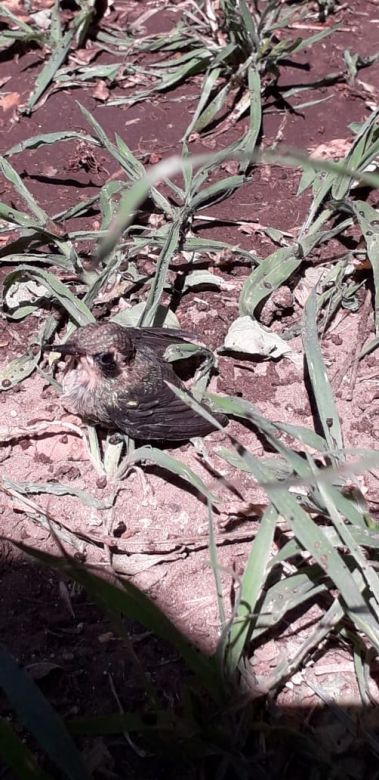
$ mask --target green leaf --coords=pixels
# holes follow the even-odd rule
[[[146,177],[146,172],[142,163],[138,160],[120,137],[116,134],[117,147],[112,143],[99,123],[85,107],[78,103],[78,105],[86,120],[95,133],[101,144],[114,158],[121,166],[125,171],[132,182],[138,183]],[[151,186],[151,195],[156,205],[164,211],[169,216],[173,216],[173,210],[168,200],[153,186]],[[149,193],[150,186],[147,191]]]
[[[366,596],[366,589],[359,570],[354,571],[353,576],[342,556],[329,541],[326,534],[302,508],[297,502],[295,496],[278,485],[271,485],[266,482],[266,473],[258,459],[240,445],[240,455],[254,477],[265,489],[273,505],[281,516],[286,519],[295,536],[303,547],[310,553],[338,589],[346,606],[349,616],[359,630],[364,632],[377,651],[379,651],[379,621],[377,615],[373,614],[370,601]]]
[[[94,496],[79,488],[74,486],[58,483],[36,483],[30,482],[16,483],[4,476],[2,482],[5,487],[16,491],[22,495],[37,494],[48,494],[58,496],[72,495],[80,499],[83,504],[89,507],[99,510],[105,510],[111,508],[114,502],[114,495],[102,501],[98,500]]]
[[[231,289],[234,285],[228,282],[222,277],[214,274],[206,270],[195,270],[185,276],[182,292],[198,287],[215,287],[219,289]]]
[[[206,207],[209,203],[231,194],[235,189],[240,187],[245,181],[245,177],[241,175],[234,175],[216,182],[208,187],[193,195],[190,202],[190,208],[193,211]]]
[[[108,232],[101,242],[97,254],[97,263],[102,264],[114,249],[122,234],[131,222],[135,212],[142,204],[145,200],[149,192],[150,187],[146,177],[132,185],[122,198],[118,209],[117,216],[110,227]]]
[[[376,333],[379,333],[379,215],[377,210],[363,201],[357,200],[354,202],[349,202],[349,210],[352,210],[358,222],[366,243],[367,255],[372,267],[375,290],[375,323]]]
[[[185,464],[181,462],[164,452],[147,444],[135,450],[132,456],[132,462],[150,461],[171,473],[178,476],[191,485],[212,504],[217,503],[217,499],[208,489],[200,477],[196,474]],[[188,396],[189,394],[182,394]]]
[[[218,90],[215,96],[204,109],[195,122],[192,127],[192,132],[200,132],[210,125],[223,106],[230,90],[230,86],[227,82],[225,86]]]
[[[23,182],[20,176],[11,165],[4,157],[0,157],[0,168],[7,180],[13,184],[19,196],[24,200],[28,207],[35,216],[38,222],[44,225],[49,219],[45,211],[41,209],[32,195]]]
[[[0,717],[0,754],[3,760],[14,773],[22,780],[52,780],[51,775],[48,775],[38,767],[35,757],[20,738],[16,734],[8,722],[4,719]]]
[[[371,161],[375,159],[379,152],[379,146],[378,127],[377,122],[379,114],[379,109],[375,109],[360,129],[354,139],[350,149],[345,158],[344,161],[347,166],[358,171],[363,171]],[[346,197],[351,187],[353,180],[351,177],[342,174],[334,178],[332,189],[332,197],[336,200],[341,200]]]
[[[51,273],[33,266],[22,265],[17,270],[10,273],[4,281],[4,290],[5,294],[9,291],[12,286],[22,279],[34,279],[45,287],[59,302],[77,325],[83,326],[95,321],[95,319],[85,304],[81,301],[70,291],[66,285],[59,280]]]
[[[10,389],[25,379],[33,373],[39,361],[39,355],[35,356],[27,353],[10,361],[9,363],[0,369],[0,392]]]
[[[42,34],[30,25],[28,25],[25,21],[8,9],[5,3],[0,4],[0,10],[1,16],[5,17],[9,19],[21,30],[28,36],[32,36],[41,37]],[[13,34],[14,30],[11,31]]]
[[[168,270],[174,254],[178,250],[180,238],[181,224],[181,220],[176,220],[169,228],[165,243],[161,251],[157,261],[155,273],[153,278],[144,310],[139,323],[140,326],[152,326],[157,324],[156,319],[157,311],[164,288]]]
[[[85,736],[102,736],[116,734],[122,734],[126,732],[137,732],[141,733],[158,732],[166,729],[171,731],[174,726],[174,719],[164,712],[157,712],[155,709],[154,714],[153,722],[149,724],[148,719],[133,712],[111,713],[106,715],[78,717],[69,721],[67,725],[70,733],[74,735]]]
[[[35,683],[19,668],[14,660],[4,647],[0,647],[0,684],[23,726],[32,733],[42,749],[48,754],[52,762],[71,780],[90,780],[80,753],[66,730],[62,720],[44,697]]]
[[[327,374],[318,338],[317,327],[317,302],[316,293],[314,289],[307,300],[304,312],[302,339],[313,393],[324,434],[330,450],[338,449],[341,453],[334,458],[337,465],[343,456],[343,444],[342,433],[337,408]]]
[[[296,269],[300,266],[304,259],[312,250],[316,246],[324,243],[340,233],[350,224],[349,220],[340,223],[335,227],[327,231],[318,230],[321,222],[327,220],[328,212],[323,212],[318,223],[309,224],[309,219],[304,225],[297,243],[289,247],[280,248],[260,263],[245,282],[241,292],[239,305],[241,315],[248,314],[254,317],[257,306],[290,278]]]
[[[200,118],[208,102],[210,95],[216,84],[221,72],[221,68],[215,68],[205,74],[199,100],[190,124],[185,132],[184,138],[187,139],[195,129]]]
[[[241,292],[239,305],[241,315],[249,315],[254,318],[255,311],[260,302],[269,296],[272,292],[283,284],[301,264],[303,260],[303,256],[292,247],[285,247],[277,250],[263,261],[260,264],[250,275],[244,285]]]
[[[259,73],[256,67],[250,66],[248,72],[248,83],[250,99],[250,112],[249,127],[247,133],[237,145],[235,148],[243,153],[250,154],[254,151],[261,131],[262,117],[261,82]],[[244,159],[240,164],[239,170],[244,174],[251,163],[248,159]]]
[[[36,149],[44,145],[48,145],[63,141],[78,140],[100,146],[99,142],[91,136],[82,132],[74,131],[62,131],[58,132],[46,133],[31,137],[13,146],[4,153],[4,157],[9,157],[19,153],[21,153],[27,149]]]
[[[14,224],[20,227],[26,227],[35,228],[35,219],[24,213],[16,210],[10,207],[4,203],[0,203],[0,219],[1,219]]]
[[[339,25],[337,24],[332,26],[318,32],[310,36],[305,38],[301,38],[296,41],[296,45],[292,52],[298,52],[313,45],[313,44],[318,42],[329,36],[339,29]]]
[[[225,649],[225,663],[227,671],[233,674],[237,667],[251,635],[253,625],[256,619],[255,612],[257,603],[263,589],[268,571],[269,558],[271,553],[275,530],[278,519],[278,513],[271,505],[265,511],[261,519],[258,530],[251,548],[243,576],[238,596],[237,605],[228,634]]]
[[[53,51],[36,80],[34,89],[25,107],[21,112],[28,114],[30,113],[41,96],[45,91],[53,79],[60,65],[64,62],[69,51],[75,34],[75,29],[70,29],[65,33],[60,42]]]

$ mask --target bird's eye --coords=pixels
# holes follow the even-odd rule
[[[101,366],[108,367],[112,366],[114,363],[114,356],[112,352],[106,352],[102,353],[98,353],[95,357],[96,360]]]

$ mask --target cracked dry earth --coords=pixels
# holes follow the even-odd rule
[[[208,551],[208,512],[206,504],[186,483],[150,465],[145,468],[147,484],[135,470],[119,485],[100,476],[90,461],[81,435],[83,424],[63,409],[57,392],[37,372],[12,390],[0,394],[0,428],[18,430],[16,437],[0,445],[1,476],[16,483],[63,484],[92,496],[91,506],[75,495],[29,494],[25,497],[2,493],[0,511],[2,535],[43,550],[57,552],[57,545],[40,511],[56,523],[71,552],[108,572],[111,551],[113,568],[139,586],[163,609],[183,632],[205,652],[213,651],[220,633],[215,586]],[[110,671],[117,683],[125,678],[123,651],[107,623],[94,609],[81,591],[21,556],[4,541],[1,582],[2,640],[24,665],[47,663],[42,683],[54,701],[61,701],[66,712],[106,711],[115,706],[105,676]],[[18,118],[13,109],[2,110],[2,151],[33,134],[68,129],[86,129],[75,99],[87,107],[111,136],[118,131],[141,159],[148,160],[152,150],[163,156],[176,152],[198,94],[200,80],[195,76],[189,85],[128,108],[106,107],[88,89],[56,91],[29,117]],[[204,439],[205,455],[189,444],[168,451],[193,469],[217,498],[214,519],[225,602],[231,610],[232,583],[241,576],[266,496],[246,474],[236,471],[217,455],[220,446],[228,446],[228,433],[234,435],[257,456],[267,454],[261,440],[251,430],[232,420],[227,432],[215,433]],[[374,335],[373,315],[362,288],[357,312],[339,310],[322,343],[324,358],[336,394],[346,447],[376,448],[379,435],[378,376],[376,352],[356,364],[356,352]],[[258,165],[247,185],[223,202],[208,208],[196,226],[196,235],[218,238],[264,257],[276,248],[261,228],[268,225],[295,234],[309,206],[309,194],[295,200],[299,171]],[[311,91],[311,99],[329,96],[331,102],[284,114],[274,107],[265,114],[262,144],[267,147],[276,139],[299,149],[329,149],[352,139],[348,124],[366,119],[379,94],[378,66],[363,71],[358,86],[338,85]],[[314,428],[314,420],[304,377],[300,336],[291,341],[292,357],[271,362],[221,355],[210,390],[250,399],[266,418]],[[72,163],[79,153],[72,142],[21,153],[12,162],[42,206],[53,214],[96,192],[116,171],[115,162],[96,150],[96,162],[89,171]],[[212,348],[220,348],[230,323],[238,316],[238,295],[250,271],[243,259],[233,265],[227,258],[205,256],[200,261],[229,283],[224,291],[201,290],[184,295],[176,312],[181,326],[198,334]],[[352,709],[360,703],[351,652],[338,641],[329,641],[301,672],[297,673],[278,694],[276,704],[285,713],[306,706],[310,711],[320,703],[314,687],[318,686]],[[375,4],[359,0],[351,10],[345,3],[338,16],[342,30],[333,34],[333,46],[321,42],[298,58],[303,64],[310,56],[310,70],[301,76],[312,81],[336,69],[347,46],[365,55],[375,53],[377,33],[371,18],[379,13]],[[328,261],[345,250],[336,238],[311,254],[306,277],[291,280],[289,303],[283,311],[278,301],[263,308],[261,320],[278,331],[300,321],[305,297]],[[267,675],[281,657],[292,657],[322,612],[322,604],[311,604],[295,615],[255,652],[251,668],[260,675]],[[44,314],[40,313],[23,322],[0,321],[0,353],[2,365],[23,352]],[[145,662],[164,685],[180,676],[170,650],[130,629]],[[30,91],[38,52],[30,51],[0,65],[10,77],[6,88],[23,102]],[[222,148],[242,135],[243,122],[220,135],[194,141],[190,151]],[[146,23],[147,33],[170,28],[180,13],[180,3],[152,16]],[[370,474],[359,482],[375,517],[379,506],[378,475]],[[100,226],[96,215],[70,221],[78,229]],[[299,80],[299,71],[287,65],[280,79],[292,85]],[[152,3],[121,4],[132,19]],[[0,199],[20,207],[7,181]],[[319,714],[316,728],[331,728],[331,714]],[[378,697],[376,682],[372,679],[372,694]],[[231,223],[230,214],[242,222],[238,225]],[[166,663],[159,672],[158,657]],[[2,279],[10,269],[2,266]],[[84,254],[91,247],[78,246]],[[341,739],[348,739],[341,725]]]

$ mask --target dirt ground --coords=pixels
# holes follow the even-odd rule
[[[209,562],[207,505],[182,480],[175,480],[155,467],[146,467],[147,488],[133,471],[119,490],[113,509],[88,508],[75,496],[37,495],[29,509],[5,495],[0,497],[1,534],[51,552],[58,551],[49,529],[40,524],[39,506],[78,537],[77,555],[106,571],[112,545],[114,570],[131,580],[153,599],[184,633],[206,653],[214,650],[220,632],[214,578]],[[114,685],[126,710],[140,705],[140,690],[133,685],[133,675],[123,645],[81,589],[25,558],[4,541],[1,559],[1,640],[33,677],[64,716],[115,711]],[[66,130],[88,130],[76,102],[87,107],[112,138],[117,131],[143,163],[149,163],[153,152],[164,158],[180,151],[180,141],[194,106],[201,79],[130,107],[112,107],[97,100],[91,87],[54,91],[30,117],[18,115],[16,106],[25,102],[41,62],[40,49],[3,53],[0,62],[0,80],[7,78],[2,91],[19,97],[0,103],[1,153],[34,134]],[[62,421],[62,428],[45,434],[30,435],[0,447],[1,474],[18,482],[64,482],[106,503],[116,486],[101,479],[88,459],[82,440],[64,425],[82,423],[64,410],[56,391],[36,373],[14,388],[0,394],[0,426],[28,427],[46,421]],[[218,238],[264,257],[276,248],[261,228],[265,225],[294,233],[306,214],[310,195],[295,198],[300,172],[277,166],[258,166],[249,183],[225,200],[202,213],[216,221],[196,220],[195,235]],[[331,709],[322,711],[315,687],[319,686],[350,712],[357,711],[357,730],[365,726],[350,649],[337,639],[329,642],[278,693],[273,704],[278,719],[286,723],[306,717],[323,743],[338,739],[349,757],[348,777],[374,777],[374,769]],[[348,125],[365,120],[379,96],[379,69],[377,65],[362,71],[353,86],[345,83],[310,91],[310,100],[328,96],[329,101],[296,112],[296,104],[305,101],[304,93],[291,99],[292,111],[268,106],[264,116],[262,145],[269,146],[276,140],[295,149],[309,151],[353,138]],[[259,507],[265,498],[248,476],[229,467],[216,455],[220,444],[227,444],[226,434],[216,432],[205,439],[205,447],[214,471],[223,473],[224,482],[216,481],[205,461],[188,443],[170,452],[194,470],[218,497],[215,522],[225,601],[229,604],[233,578],[241,575],[259,519],[257,512],[245,512],[246,503]],[[52,215],[92,195],[111,177],[122,178],[113,159],[102,150],[94,152],[96,161],[87,167],[83,148],[69,141],[13,156],[12,163],[42,207]],[[312,412],[304,383],[302,366],[288,359],[277,362],[221,356],[210,390],[250,399],[268,419],[313,427]],[[337,385],[341,368],[345,376],[339,388],[338,405],[346,447],[376,447],[379,431],[376,353],[361,361],[353,399],[348,399],[350,372],[343,370],[349,362],[362,317],[362,307],[356,312],[339,312],[322,345],[330,376]],[[375,53],[378,43],[379,5],[368,0],[345,3],[326,24],[341,23],[331,42],[322,41],[282,68],[280,82],[287,85],[318,79],[340,68],[345,48],[366,56]],[[239,293],[250,269],[244,261],[229,265],[222,260],[213,270],[229,283],[226,290],[187,292],[175,312],[182,327],[199,334],[212,349],[220,347],[230,324],[237,317]],[[323,603],[307,605],[255,651],[251,671],[265,677],[281,656],[292,656],[323,607]],[[174,652],[132,624],[130,638],[143,663],[168,699],[180,685],[180,666]],[[161,777],[156,765],[139,757],[121,739],[89,749],[97,777]],[[40,323],[39,315],[20,322],[0,320],[0,364],[20,355]],[[180,3],[163,11],[159,2],[114,3],[112,12],[115,23],[124,13],[129,23],[146,8],[161,7],[144,25],[147,33],[170,29],[181,12]],[[240,137],[245,118],[235,126],[191,143],[190,151],[220,149]],[[264,455],[264,446],[254,432],[234,421],[227,428],[257,455]],[[336,238],[311,254],[308,266],[311,271],[345,249]],[[379,485],[372,476],[360,484],[374,515],[379,511]],[[99,213],[69,221],[69,229],[99,228]],[[23,209],[8,181],[2,180],[0,199],[13,207]],[[295,298],[279,327],[298,322],[302,307]],[[367,341],[373,336],[374,326],[371,308],[367,320]],[[249,230],[230,223],[230,214],[251,226]],[[11,268],[0,256],[0,274],[3,279]],[[112,55],[104,51],[95,62],[112,62]],[[92,249],[79,241],[77,248],[83,255]],[[373,677],[372,694],[378,702],[379,690]],[[202,267],[213,268],[208,255],[202,259]],[[290,343],[300,354],[300,338]],[[110,95],[123,93],[119,86]]]

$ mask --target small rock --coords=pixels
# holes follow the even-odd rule
[[[293,310],[294,304],[294,300],[292,292],[289,287],[284,285],[273,292],[265,304],[261,314],[261,321],[263,325],[269,326],[275,318],[281,318],[286,311]]]
[[[106,644],[114,640],[114,636],[113,632],[110,631],[105,633],[98,636],[98,640],[100,644]]]
[[[79,468],[68,463],[66,463],[59,466],[55,473],[55,478],[58,479],[63,477],[69,481],[73,481],[81,476],[81,473]]]

